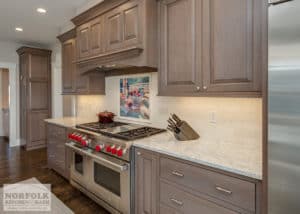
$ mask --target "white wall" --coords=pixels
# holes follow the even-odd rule
[[[6,42],[0,41],[0,67],[9,69],[9,75],[11,92],[10,115],[10,146],[17,146],[20,144],[19,125],[20,120],[19,119],[19,88],[18,67],[19,67],[18,62],[18,55],[16,52],[17,49],[23,45],[18,43]]]
[[[202,138],[216,143],[219,141],[229,141],[239,143],[245,142],[250,143],[262,142],[262,100],[259,98],[210,98],[200,97],[196,98],[188,97],[162,97],[156,96],[157,92],[157,74],[152,74],[151,93],[151,116],[150,125],[165,128],[167,125],[167,119],[171,113],[176,113],[183,119],[189,122],[200,134]],[[82,117],[91,118],[95,120],[98,118],[94,115],[99,111],[108,110],[118,114],[119,96],[119,77],[110,77],[106,79],[106,96],[80,96],[77,101],[77,116]],[[216,123],[209,123],[211,112],[215,112]]]
[[[51,49],[52,51],[51,65],[52,71],[52,117],[55,118],[62,117],[63,115],[63,98],[61,94],[62,90],[62,65],[61,50],[61,46],[60,42],[57,42],[57,43],[53,45]]]
[[[0,62],[13,63],[18,63],[18,54],[16,52],[17,49],[22,46],[21,44],[9,42],[4,42],[0,41]]]

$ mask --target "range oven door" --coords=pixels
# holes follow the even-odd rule
[[[71,161],[70,172],[71,180],[75,181],[75,182],[84,187],[88,186],[87,185],[88,179],[88,165],[89,161],[88,160],[90,159],[87,155],[74,145],[72,145],[72,153],[71,151],[72,156]]]
[[[89,171],[91,172],[91,176],[89,179],[89,189],[96,195],[100,198],[108,203],[116,209],[125,214],[130,214],[130,165],[127,163],[118,159],[99,153],[94,155],[90,160],[89,167]]]

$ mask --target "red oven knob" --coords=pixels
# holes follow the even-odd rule
[[[73,138],[71,137],[73,137],[71,133],[69,135],[68,133],[68,138],[71,139]]]
[[[83,146],[85,147],[88,146],[88,144],[87,140],[81,140],[82,147]]]
[[[102,151],[100,150],[102,149],[100,145],[96,145],[95,148],[96,151],[98,152]]]
[[[113,147],[111,153],[113,154],[117,154],[117,150],[114,146],[114,149]]]
[[[106,152],[111,152],[112,150],[111,146],[106,146]]]
[[[77,141],[78,139],[78,134],[73,134],[73,140]]]
[[[120,148],[117,152],[117,156],[122,157],[123,155],[123,150],[121,149]]]
[[[73,139],[74,141],[75,137],[75,134],[73,133],[71,134],[70,135],[70,139]]]

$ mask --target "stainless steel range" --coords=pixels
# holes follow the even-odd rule
[[[112,213],[119,213],[130,214],[132,203],[131,205],[132,190],[131,186],[132,172],[131,146],[134,140],[160,133],[166,130],[160,129],[133,124],[119,122],[115,122],[107,124],[101,124],[97,122],[94,123],[80,124],[68,134],[69,142],[65,144],[72,150],[71,175],[71,184],[73,185],[92,198]]]

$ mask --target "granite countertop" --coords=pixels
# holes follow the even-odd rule
[[[168,155],[193,162],[219,169],[241,175],[260,180],[262,179],[262,148],[260,142],[255,143],[244,141],[246,142],[235,143],[227,141],[212,142],[208,142],[200,138],[199,140],[181,142],[176,140],[172,133],[167,132],[162,134],[161,134],[139,140],[134,141],[133,144],[136,147],[142,148]]]
[[[62,118],[58,118],[46,119],[45,122],[61,126],[68,128],[72,128],[79,124],[87,123],[91,122],[95,122],[96,121],[90,118],[86,118],[70,117],[64,117]]]
[[[234,142],[219,140],[221,141],[207,141],[201,138],[197,140],[181,142],[175,139],[172,133],[167,132],[153,136],[133,141],[132,144],[136,147],[142,148],[168,155],[181,159],[201,164],[248,177],[260,180],[262,179],[262,146],[260,141],[255,143],[245,140],[242,142]],[[77,124],[92,122],[95,120],[88,118],[66,117],[64,118],[46,119],[45,122],[54,124],[69,128],[73,128]]]

